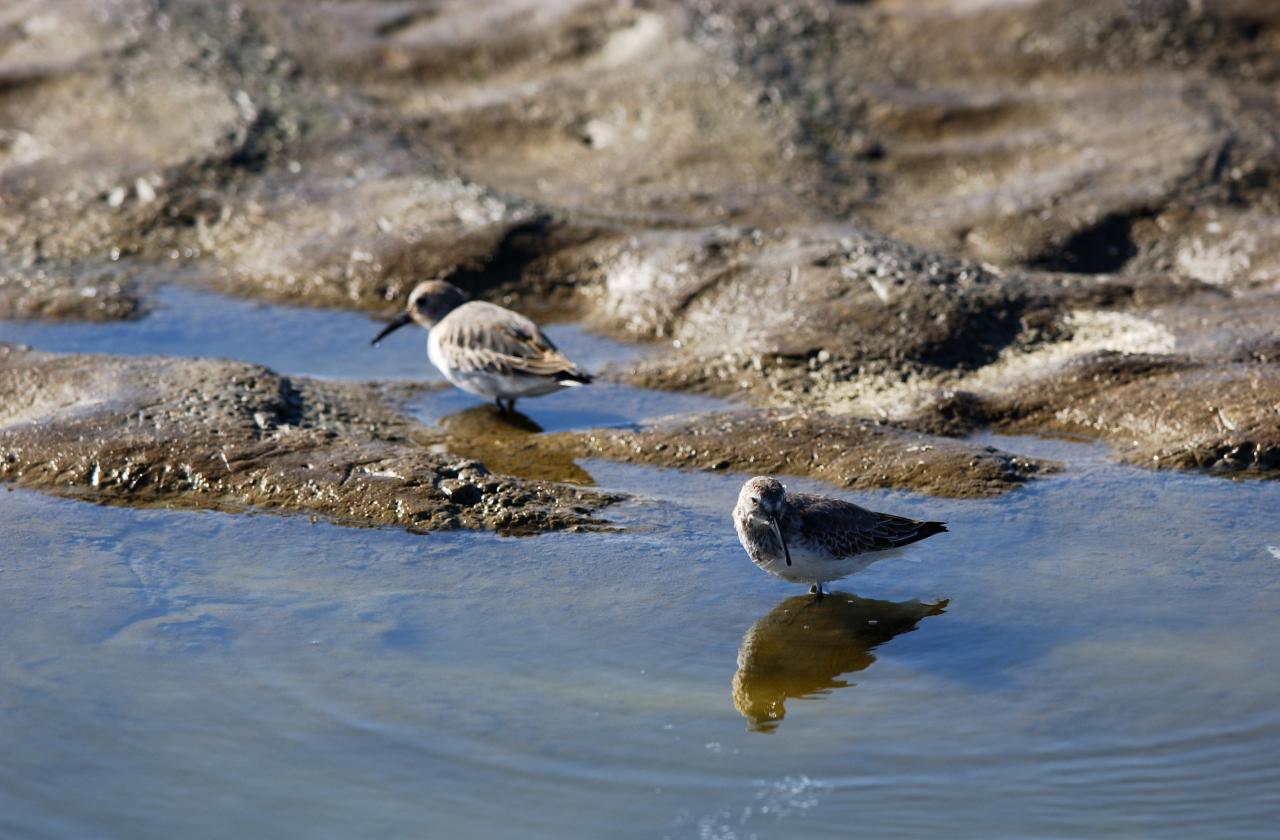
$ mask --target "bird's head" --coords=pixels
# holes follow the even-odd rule
[[[765,476],[757,476],[747,481],[740,491],[738,506],[750,527],[759,531],[768,530],[781,548],[788,566],[792,565],[790,553],[778,522],[783,513],[786,492],[784,485],[775,479]]]
[[[468,295],[459,288],[443,281],[427,281],[417,285],[410,294],[405,311],[382,330],[371,342],[374,346],[391,333],[413,321],[426,329],[430,329],[452,311],[467,301]]]
[[[739,497],[739,504],[748,510],[764,516],[777,516],[781,514],[785,493],[785,488],[783,484],[775,479],[765,476],[757,476],[747,481],[742,487]]]

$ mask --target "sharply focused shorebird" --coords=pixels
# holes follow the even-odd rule
[[[429,280],[418,285],[411,292],[405,312],[387,325],[370,343],[375,346],[390,333],[414,321],[428,331],[428,358],[451,384],[469,393],[495,400],[500,410],[513,413],[517,398],[545,395],[561,389],[590,383],[593,377],[560,353],[533,321],[501,306],[481,301],[469,301],[464,291],[446,282]]]
[[[947,530],[944,522],[920,521],[869,510],[845,501],[807,494],[787,493],[783,484],[770,477],[756,476],[743,485],[733,513],[734,524],[740,541],[753,563],[766,572],[788,581],[811,584],[810,592],[822,598],[824,583],[840,579],[859,571],[885,556],[885,550],[898,548]]]

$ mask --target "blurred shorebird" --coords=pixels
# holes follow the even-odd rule
[[[390,333],[414,321],[428,331],[428,358],[451,384],[469,393],[495,400],[500,410],[513,412],[517,398],[544,395],[561,389],[590,383],[593,377],[561,354],[532,320],[491,302],[468,301],[466,292],[444,281],[427,281],[416,286],[410,294],[405,312],[387,325],[370,343],[375,346]]]
[[[788,581],[812,584],[810,592],[822,598],[824,583],[840,579],[859,571],[885,556],[882,552],[909,544],[948,530],[943,522],[919,521],[894,515],[874,512],[845,501],[807,494],[787,493],[780,481],[764,476],[757,476],[747,481],[742,488],[732,516],[740,542],[753,562],[764,571]]]

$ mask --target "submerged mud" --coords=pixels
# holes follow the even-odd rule
[[[22,486],[100,502],[240,510],[263,509],[316,514],[345,524],[401,526],[415,530],[478,528],[517,533],[599,525],[594,513],[617,498],[564,485],[494,475],[478,462],[413,446],[403,436],[414,424],[382,406],[383,397],[372,387],[283,378],[260,366],[230,362],[149,357],[61,356],[0,345],[0,477]]]
[[[396,308],[418,280],[444,279],[537,316],[578,317],[595,329],[665,347],[624,375],[634,384],[723,394],[854,428],[864,421],[955,433],[983,426],[1103,437],[1134,463],[1272,476],[1276,323],[1280,323],[1280,10],[1269,1],[1097,0],[764,3],[747,0],[636,3],[619,0],[287,4],[65,0],[9,4],[0,17],[0,317],[134,318],[148,307],[148,278],[192,280],[238,295],[372,311]],[[1080,373],[1114,355],[1135,355],[1123,377]],[[715,460],[744,466],[758,450],[725,439]],[[466,443],[480,459],[506,458],[511,446]],[[558,451],[542,474],[568,474],[573,458]],[[861,470],[897,474],[894,459]]]

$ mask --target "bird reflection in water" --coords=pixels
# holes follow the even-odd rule
[[[444,445],[451,453],[480,461],[492,472],[528,479],[553,481],[586,486],[595,485],[591,476],[574,462],[573,454],[553,446],[536,444],[533,438],[543,432],[543,428],[526,415],[514,410],[502,411],[492,404],[481,404],[456,412],[439,420],[438,425],[446,437]]]
[[[738,651],[738,669],[733,680],[733,701],[752,731],[773,731],[785,716],[785,702],[790,698],[807,698],[826,694],[832,689],[850,685],[839,676],[865,669],[876,660],[872,650],[899,634],[912,631],[921,619],[943,613],[947,600],[932,604],[872,600],[837,592],[819,601],[805,595],[785,599],[748,629]]]

